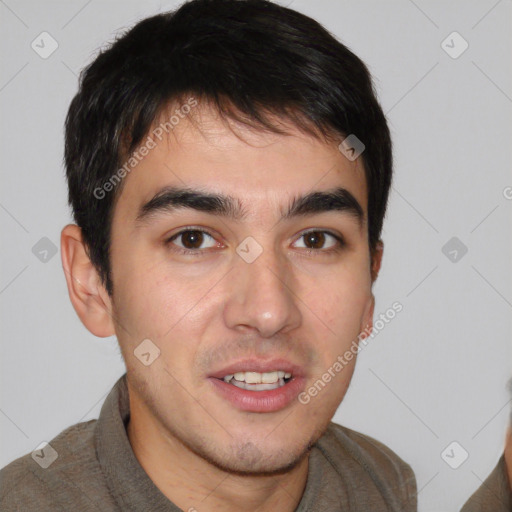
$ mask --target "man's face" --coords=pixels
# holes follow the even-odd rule
[[[306,405],[298,399],[338,360],[371,321],[373,310],[367,230],[367,194],[362,160],[350,161],[336,147],[288,127],[289,135],[270,134],[237,125],[238,138],[210,109],[202,108],[196,119],[200,130],[184,118],[168,137],[158,143],[127,176],[113,216],[111,254],[113,289],[112,308],[117,321],[116,330],[126,364],[132,408],[155,426],[170,446],[178,444],[229,472],[276,472],[296,464],[324,431],[348,388],[354,367],[354,359],[335,374]],[[164,188],[188,188],[207,194],[229,196],[244,215],[237,218],[202,209],[213,202],[196,201],[195,207],[173,207],[164,200],[147,203]],[[313,201],[313,208],[287,216],[294,199],[317,192],[329,193],[341,188],[349,192],[362,208],[363,219],[358,218],[353,209],[336,207],[337,201]],[[145,338],[160,349],[160,355],[147,367],[133,353]]]

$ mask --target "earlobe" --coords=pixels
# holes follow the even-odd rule
[[[365,334],[365,337],[367,337],[371,334],[373,327],[373,320],[375,301],[374,295],[372,294],[369,304],[366,309],[365,313],[363,316],[360,332]]]
[[[63,228],[61,235],[61,255],[63,268],[67,284],[70,299],[74,308],[83,324],[90,332],[99,337],[106,337],[114,335],[115,331],[112,313],[112,303],[100,279],[99,274],[89,258],[82,238],[81,229],[72,223]]]
[[[377,278],[380,270],[382,260],[384,244],[380,239],[376,245],[376,249],[372,252],[371,263],[371,283],[373,284]],[[371,297],[362,319],[361,332],[365,332],[368,337],[371,333],[373,328],[373,319],[375,303],[375,298],[372,292]]]

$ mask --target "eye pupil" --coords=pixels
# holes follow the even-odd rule
[[[315,247],[313,248],[320,248],[324,245],[325,241],[325,235],[321,232],[311,232],[305,235],[306,241],[306,245],[310,243]]]
[[[203,233],[200,231],[191,231],[186,232],[182,234],[182,242],[184,246],[188,249],[195,249],[201,246],[203,237]]]

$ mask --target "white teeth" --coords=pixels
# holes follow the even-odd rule
[[[261,382],[264,383],[268,384],[277,382],[280,377],[281,379],[280,373],[282,372],[277,372],[273,371],[275,372],[270,372],[261,374]]]
[[[245,382],[249,384],[257,384],[262,383],[262,374],[261,374],[254,372],[245,372]]]
[[[269,383],[249,384],[242,381],[232,380],[230,383],[239,388],[252,391],[256,391],[273,390],[285,385],[284,379],[279,379],[279,381],[274,383]]]
[[[256,385],[262,384],[266,385],[271,384],[277,384],[284,379],[290,379],[292,375],[290,372],[286,372],[279,370],[275,371],[262,373],[256,372],[237,372],[233,374],[226,375],[223,379],[226,382],[231,382],[232,384],[243,383],[250,384],[252,389],[256,389]]]

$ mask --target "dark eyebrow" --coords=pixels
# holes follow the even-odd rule
[[[364,211],[357,199],[345,188],[339,187],[334,189],[325,191],[318,191],[294,198],[288,211],[283,217],[284,220],[292,217],[334,211],[344,212],[354,217],[358,222],[361,227],[364,221]]]
[[[242,220],[246,217],[246,213],[240,200],[227,195],[216,194],[194,189],[179,187],[165,187],[154,195],[151,199],[142,205],[136,217],[136,223],[141,224],[150,220],[150,218],[160,213],[170,212],[180,209],[186,208],[229,218],[236,221]],[[331,190],[310,192],[306,195],[295,197],[292,201],[287,212],[282,213],[282,219],[289,219],[294,217],[333,211],[340,211],[355,217],[361,226],[364,220],[364,212],[361,206],[354,196],[346,189],[340,187]]]
[[[153,196],[154,197],[140,207],[136,220],[137,224],[145,222],[158,213],[170,212],[180,209],[186,208],[213,214],[230,218],[234,220],[242,220],[246,215],[240,202],[230,196],[209,193],[194,189],[178,187],[165,187]]]

